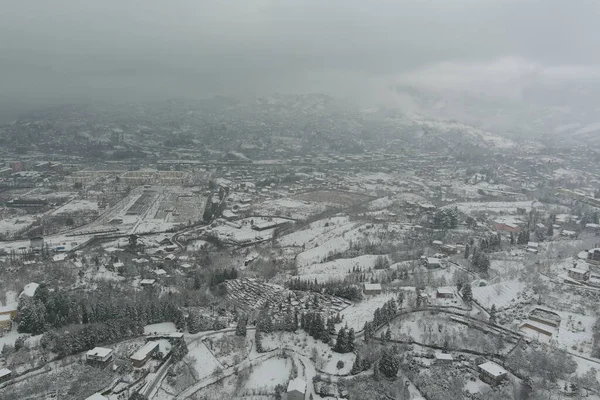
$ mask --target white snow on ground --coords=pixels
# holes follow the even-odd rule
[[[343,318],[341,323],[336,325],[336,330],[346,325],[350,328],[352,328],[357,332],[362,330],[366,321],[372,321],[375,310],[383,306],[389,300],[396,297],[396,295],[391,293],[370,297],[358,303],[356,303],[346,308],[340,312],[340,316]]]
[[[297,256],[296,261],[299,267],[305,266],[316,263],[323,262],[327,257],[337,253],[343,252],[350,249],[351,243],[363,238],[370,236],[371,241],[375,241],[374,235],[374,231],[379,225],[367,224],[349,229],[346,226],[342,232],[330,232],[322,237],[320,241],[315,243],[319,245],[318,246],[302,252]]]
[[[530,201],[518,201],[516,202],[470,202],[456,203],[447,207],[457,207],[459,211],[466,213],[485,211],[491,213],[516,213],[516,207],[524,208],[528,211],[533,207],[531,206],[538,203]]]
[[[63,215],[85,211],[98,211],[98,204],[94,201],[86,200],[80,199],[82,200],[73,200],[65,204],[52,212],[53,215]]]
[[[193,366],[197,374],[197,380],[211,375],[217,368],[221,368],[221,366],[210,351],[201,340],[194,342],[188,346],[188,353],[187,358],[194,360]]]
[[[18,217],[4,219],[0,220],[0,233],[9,236],[13,235],[29,227],[37,219],[33,216],[20,216]]]
[[[358,267],[361,271],[366,271],[370,268],[374,268],[374,267],[379,256],[375,255],[363,255],[349,259],[339,259],[319,264],[313,264],[300,268],[299,273],[303,279],[306,279],[310,281],[316,280],[320,282],[343,279],[343,276],[351,272],[353,268]]]
[[[255,213],[263,215],[283,216],[299,220],[307,219],[309,216],[317,214],[326,210],[328,206],[326,203],[320,203],[297,200],[289,198],[281,198],[283,199],[269,200],[264,202],[256,207]]]
[[[149,335],[147,334],[164,333],[170,333],[177,332],[177,329],[174,323],[170,322],[163,322],[165,323],[161,323],[146,325],[144,328],[144,334]]]
[[[304,245],[308,249],[315,247],[321,242],[329,238],[335,237],[336,233],[348,231],[356,225],[353,223],[349,223],[349,220],[347,216],[341,216],[320,220],[310,224],[307,228],[294,232],[280,238],[279,243],[283,246],[296,246],[300,247]]]
[[[273,350],[277,348],[287,348],[307,357],[310,358],[313,352],[313,348],[317,350],[318,356],[315,364],[316,370],[335,375],[347,375],[350,371],[355,358],[355,353],[350,353],[342,354],[333,352],[329,345],[322,342],[311,337],[303,331],[298,331],[297,333],[279,332],[264,335],[263,340],[263,348],[266,350]],[[342,361],[345,365],[340,369],[336,368],[338,361]]]
[[[487,309],[491,308],[492,305],[496,305],[497,308],[505,308],[526,300],[528,298],[525,291],[526,287],[525,283],[515,279],[513,280],[505,281],[481,287],[477,286],[472,288],[473,298],[482,306]]]
[[[254,367],[248,379],[245,384],[245,389],[251,389],[268,388],[272,390],[279,384],[286,385],[289,380],[290,374],[292,367],[292,360],[289,358],[283,358],[276,357],[267,360]]]

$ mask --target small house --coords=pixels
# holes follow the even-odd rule
[[[600,248],[595,248],[587,251],[587,260],[589,261],[596,262],[600,262]]]
[[[560,234],[561,236],[571,238],[576,238],[577,236],[577,232],[569,230],[562,230]]]
[[[287,390],[287,400],[304,400],[305,398],[306,387],[306,383],[303,379],[299,378],[295,378],[289,382]]]
[[[145,287],[151,287],[155,285],[156,281],[156,279],[142,279],[140,282],[140,286]]]
[[[496,230],[501,232],[514,233],[518,233],[522,230],[521,229],[520,227],[514,224],[506,223],[502,222],[498,222],[497,224],[496,222]]]
[[[93,366],[98,366],[102,368],[106,367],[112,362],[114,357],[113,354],[113,350],[109,348],[95,347],[94,349],[90,350],[86,353],[86,363]]]
[[[535,242],[528,242],[527,246],[526,251],[529,252],[537,254],[539,250],[539,243]]]
[[[367,295],[376,295],[381,294],[382,290],[381,284],[375,283],[376,284],[366,283],[364,285],[364,294]]]
[[[11,379],[12,375],[12,371],[8,369],[5,368],[1,368],[3,369],[0,369],[0,383],[2,383],[6,382]]]
[[[35,237],[30,238],[30,247],[34,252],[36,251],[40,251],[42,250],[44,245],[44,241],[43,237],[39,236],[35,236]]]
[[[451,364],[454,360],[452,355],[451,354],[443,353],[435,353],[434,358],[434,363],[439,365],[444,364]]]
[[[10,317],[10,319],[13,320],[16,318],[18,309],[18,305],[17,303],[13,303],[5,306],[0,306],[0,316],[5,315],[11,316]]]
[[[108,400],[108,398],[99,393],[96,393],[86,398],[85,400]]]
[[[147,362],[154,354],[158,352],[159,347],[159,343],[156,341],[152,341],[147,343],[135,352],[130,358],[134,367],[139,368],[143,367]]]
[[[3,333],[11,331],[12,327],[12,320],[10,315],[8,314],[4,314],[0,315],[0,335],[4,334]]]
[[[442,268],[442,263],[441,259],[432,257],[427,257],[425,260],[425,265],[427,269],[437,269]]]
[[[450,287],[441,287],[436,290],[436,298],[451,299],[454,297],[454,292],[452,288]]]
[[[590,278],[590,272],[589,270],[576,267],[574,267],[568,270],[568,274],[569,278],[579,281],[588,281]]]
[[[485,363],[478,366],[478,369],[480,373],[480,379],[490,385],[495,386],[501,383],[505,379],[507,378],[507,371],[503,367],[493,362],[489,361]]]

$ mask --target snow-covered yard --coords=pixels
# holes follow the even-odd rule
[[[486,309],[490,309],[494,305],[499,309],[512,306],[520,302],[527,301],[530,297],[529,293],[526,291],[527,286],[525,282],[515,279],[482,286],[477,286],[472,288],[473,298]]]
[[[367,271],[375,266],[379,256],[375,255],[363,255],[349,259],[338,259],[328,262],[317,264],[313,264],[300,268],[299,275],[304,279],[311,281],[316,280],[320,282],[343,279],[345,275],[351,272],[354,268],[358,268],[361,271]]]
[[[303,331],[298,331],[297,333],[279,332],[264,335],[263,340],[263,348],[266,350],[271,350],[279,348],[288,348],[310,359],[315,365],[317,370],[330,374],[337,375],[347,375],[350,371],[355,358],[355,353],[350,353],[342,354],[334,352],[328,345],[319,340],[316,340]],[[342,367],[338,368],[338,361],[343,363]]]
[[[275,357],[262,362],[257,366],[252,368],[251,372],[244,386],[245,389],[250,390],[264,389],[270,393],[277,385],[283,385],[285,386],[290,379],[290,375],[292,368],[292,359],[281,357]]]
[[[354,304],[346,308],[339,313],[342,318],[342,322],[336,325],[336,330],[346,325],[350,328],[352,328],[357,332],[361,331],[364,327],[364,323],[373,319],[373,316],[376,309],[381,307],[389,300],[398,296],[392,293],[383,294],[369,297],[362,301]]]

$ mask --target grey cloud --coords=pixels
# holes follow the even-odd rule
[[[600,4],[593,0],[400,0],[392,1],[328,0],[240,0],[218,1],[178,0],[165,1],[106,0],[100,1],[57,0],[50,2],[11,2],[3,5],[0,22],[0,104],[16,107],[74,100],[163,98],[180,96],[203,97],[218,94],[261,94],[275,91],[314,90],[352,96],[362,92],[372,84],[397,80],[399,76],[418,77],[435,76],[443,84],[444,68],[450,75],[448,81],[464,82],[473,71],[489,71],[489,67],[508,69],[496,72],[500,75],[515,73],[510,69],[532,66],[537,70],[552,69],[567,74],[583,70],[595,70],[600,63],[600,54],[596,50],[600,29],[598,25]],[[481,73],[482,81],[497,77],[493,71]]]

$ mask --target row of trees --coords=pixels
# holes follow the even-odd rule
[[[142,299],[124,300],[118,303],[111,299],[96,299],[77,293],[68,293],[61,290],[50,291],[43,283],[36,291],[32,298],[25,297],[19,304],[18,312],[19,316],[19,332],[30,333],[35,335],[43,333],[51,329],[55,329],[70,325],[84,325],[100,323],[106,323],[119,320],[129,320],[142,325],[167,321],[174,322],[178,328],[185,328],[185,321],[183,312],[171,301],[148,296]]]
[[[333,349],[335,352],[342,353],[347,353],[354,352],[355,348],[355,333],[353,328],[348,329],[347,327],[342,327],[338,332],[337,339],[335,345]]]
[[[318,293],[322,293],[347,299],[353,301],[357,301],[362,300],[362,290],[358,285],[354,285],[342,282],[329,282],[319,283],[316,279],[313,281],[297,279],[293,279],[289,281],[288,286],[289,290],[308,291]]]
[[[398,302],[392,298],[381,307],[375,310],[373,320],[365,323],[363,328],[365,341],[367,341],[374,336],[375,332],[377,328],[384,324],[389,322],[397,315],[398,311],[398,304],[400,304],[400,309],[404,300],[404,296],[401,291],[398,296]]]
[[[458,209],[455,207],[451,208],[444,208],[436,210],[433,216],[433,227],[436,229],[440,229],[447,230],[456,228],[458,225]]]

